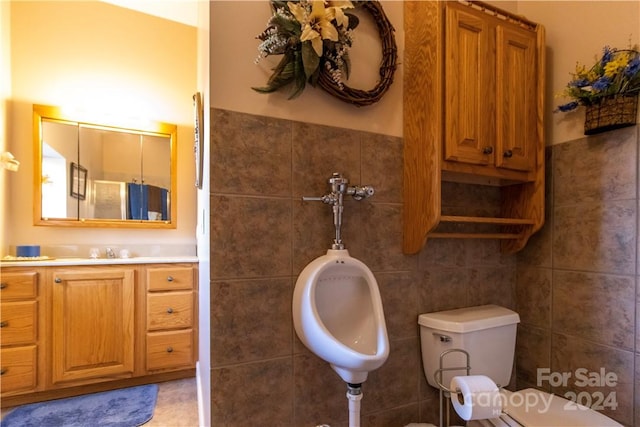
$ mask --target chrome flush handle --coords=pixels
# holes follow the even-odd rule
[[[344,178],[341,174],[336,172],[332,176],[328,181],[331,191],[330,193],[319,197],[302,197],[302,201],[320,201],[326,204],[332,205],[335,231],[335,237],[331,249],[337,250],[344,249],[344,245],[341,238],[342,216],[344,209],[344,194],[349,195],[358,201],[372,196],[375,192],[373,186],[348,186],[348,179]]]

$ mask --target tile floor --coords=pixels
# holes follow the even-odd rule
[[[156,406],[153,417],[144,427],[198,427],[199,423],[196,378],[188,378],[179,380],[158,383],[159,389]],[[3,417],[13,408],[4,408],[1,412]]]
[[[186,379],[158,383],[159,389],[157,402],[153,418],[143,427],[198,427],[199,423],[196,378],[188,378]]]

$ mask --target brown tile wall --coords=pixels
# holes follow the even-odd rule
[[[391,349],[388,361],[363,384],[362,427],[400,427],[412,422],[438,422],[438,393],[427,385],[422,368],[417,320],[419,313],[490,303],[515,308],[516,256],[501,256],[496,241],[432,240],[420,254],[410,256],[402,254],[402,138],[213,109],[212,114],[211,193],[211,305],[212,425],[217,427],[259,425],[291,427],[328,423],[335,427],[348,424],[346,386],[330,366],[307,350],[296,337],[291,318],[291,297],[298,273],[313,259],[325,253],[333,239],[331,207],[317,202],[301,202],[301,196],[319,196],[327,193],[327,180],[333,172],[341,172],[354,184],[372,184],[376,190],[375,196],[362,202],[348,201],[344,213],[343,239],[351,254],[368,265],[376,276],[382,295]],[[446,211],[468,210],[490,212],[496,209],[497,189],[447,183],[442,192]],[[544,292],[531,285],[529,292],[536,297]],[[534,268],[530,276],[545,283]],[[533,309],[530,317],[540,316]]]
[[[638,145],[640,133],[637,127],[630,127],[553,146],[547,149],[547,210],[545,226],[518,256],[516,287],[516,308],[522,319],[518,334],[517,349],[517,388],[535,387],[561,394],[572,391],[584,403],[598,403],[602,396],[611,399],[602,401],[603,413],[626,425],[640,426],[640,295],[638,287],[638,208],[639,204]],[[588,373],[605,371],[617,375],[617,386],[581,385],[580,368],[586,369]],[[539,369],[546,369],[550,372],[571,374],[565,384],[552,384],[538,375]],[[611,405],[615,397],[617,408]]]

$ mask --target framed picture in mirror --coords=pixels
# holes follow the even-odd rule
[[[86,200],[87,169],[76,163],[72,162],[70,167],[71,171],[70,176],[70,195],[75,198],[81,200]]]

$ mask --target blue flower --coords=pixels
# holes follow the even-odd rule
[[[583,79],[577,79],[570,82],[569,81],[569,86],[579,88],[587,86],[591,83],[585,78],[581,78]]]
[[[603,91],[607,89],[611,83],[611,79],[609,77],[603,76],[599,78],[592,84],[592,88],[596,91]]]
[[[636,56],[635,58],[630,61],[624,71],[625,76],[631,78],[636,74],[640,72],[640,56]]]
[[[615,51],[615,49],[611,49],[608,45],[603,48],[603,55],[601,59],[601,65],[603,66],[607,64],[612,58]]]
[[[577,101],[573,101],[566,104],[558,106],[558,110],[561,112],[566,112],[571,111],[575,109],[579,106],[579,103]]]

